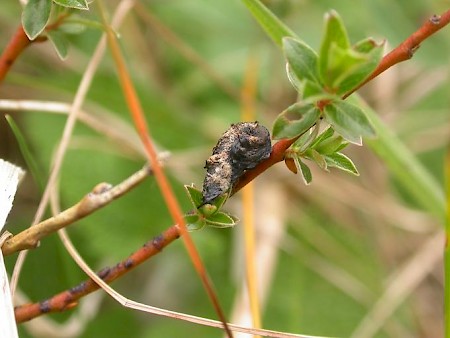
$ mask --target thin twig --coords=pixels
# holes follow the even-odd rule
[[[109,184],[105,183],[100,183],[89,193],[85,195],[83,199],[73,206],[56,215],[37,224],[8,239],[3,245],[2,250],[5,256],[21,250],[25,250],[35,248],[41,239],[69,225],[103,207],[132,189],[140,183],[151,173],[151,169],[146,166],[119,184],[113,187]]]
[[[434,15],[429,18],[417,31],[412,34],[392,51],[383,57],[380,63],[371,75],[362,83],[359,86],[343,96],[344,100],[354,92],[389,68],[401,62],[411,59],[423,41],[450,23],[450,10],[448,10],[440,15]]]

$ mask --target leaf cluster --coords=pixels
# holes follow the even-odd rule
[[[239,220],[235,217],[228,214],[220,210],[228,198],[228,193],[221,195],[209,204],[203,204],[203,193],[192,185],[185,185],[186,191],[193,207],[193,210],[184,216],[187,226],[190,231],[202,229],[205,226],[209,226],[219,228],[233,227]]]
[[[89,27],[98,28],[102,26],[97,22],[86,19],[79,15],[79,10],[89,10],[88,0],[29,0],[25,6],[22,13],[22,26],[28,38],[32,41],[38,38],[47,38],[52,44],[58,56],[63,60],[68,56],[69,41],[68,36],[82,33]]]
[[[274,123],[272,132],[274,139],[290,139],[300,137],[289,151],[286,161],[288,168],[295,172],[301,172],[305,182],[309,183],[312,179],[310,170],[301,158],[311,160],[326,171],[328,167],[335,167],[353,174],[358,173],[352,161],[340,152],[348,143],[362,145],[362,137],[375,137],[375,131],[371,123],[361,108],[342,99],[345,94],[353,91],[372,73],[382,58],[383,44],[378,44],[373,40],[368,38],[351,45],[345,28],[341,18],[335,11],[330,11],[325,18],[325,30],[319,53],[314,50],[301,40],[290,36],[282,39],[282,47],[287,63],[286,67],[288,79],[299,94],[299,101],[290,106],[277,117]],[[321,121],[325,121],[329,127],[319,135],[319,126]]]

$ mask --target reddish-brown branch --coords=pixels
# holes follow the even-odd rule
[[[18,323],[30,320],[41,315],[52,312],[61,312],[72,308],[77,305],[77,301],[82,297],[99,289],[99,286],[91,279],[87,280],[72,288],[55,295],[49,299],[36,303],[22,305],[15,308],[15,316]],[[147,242],[146,244],[127,258],[111,268],[102,269],[98,274],[105,282],[110,283],[125,274],[151,257],[159,253],[164,248],[180,236],[179,228],[175,225],[170,227],[160,235]]]
[[[450,10],[448,10],[441,15],[434,15],[429,18],[417,31],[412,34],[393,50],[383,57],[380,63],[371,75],[362,83],[356,88],[344,95],[344,99],[386,70],[398,63],[408,60],[414,55],[415,51],[419,48],[420,44],[430,36],[449,24],[450,20]]]
[[[28,39],[24,31],[22,26],[19,26],[15,33],[12,37],[2,54],[0,56],[0,83],[4,79],[7,73],[17,58],[28,45],[30,45],[32,41]]]

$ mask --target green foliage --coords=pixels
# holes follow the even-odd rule
[[[305,104],[299,101],[288,108],[278,116],[274,123],[272,130],[272,137],[276,140],[278,139],[293,138],[309,130],[316,122],[320,115],[319,109],[314,104]]]
[[[53,0],[54,3],[63,7],[67,8],[71,8],[83,10],[87,10],[89,9],[87,0]]]
[[[88,2],[84,0],[29,0],[22,13],[22,24],[25,32],[31,41],[42,35],[48,38],[53,46],[57,54],[61,60],[67,59],[69,44],[68,34],[80,34],[88,27],[102,28],[98,22],[82,19],[78,15],[74,14],[74,10],[89,10]],[[49,24],[52,24],[51,29],[46,29]]]
[[[324,111],[324,115],[326,119],[335,130],[342,135],[342,137],[352,143],[361,145],[362,143],[361,137],[375,137],[375,130],[361,108],[342,100],[336,100],[325,106]]]
[[[192,185],[185,185],[185,188],[190,201],[194,209],[184,216],[189,230],[197,230],[202,229],[205,225],[218,228],[234,227],[239,220],[235,217],[228,214],[222,211],[220,211],[228,198],[228,194],[224,194],[215,199],[211,204],[203,204],[203,196],[201,191],[197,189]]]
[[[275,42],[282,41],[282,47],[287,64],[287,76],[294,88],[298,91],[300,100],[281,113],[275,120],[272,130],[273,138],[279,139],[300,137],[318,123],[319,119],[323,119],[346,140],[357,145],[362,145],[362,137],[375,137],[375,130],[361,108],[346,102],[338,97],[357,88],[373,71],[381,59],[383,45],[377,45],[372,39],[365,39],[351,46],[346,29],[339,15],[334,11],[330,11],[325,18],[325,29],[319,55],[305,43],[297,38],[292,37],[292,33],[271,16],[261,10],[254,14]],[[328,164],[344,171],[357,174],[352,160],[337,151],[345,147],[344,143],[335,139],[333,144],[324,149],[327,145],[322,144],[319,150],[328,152],[324,155],[312,146],[307,150],[307,143],[302,141],[304,147],[299,153],[298,149],[289,155],[294,157],[298,171],[302,173],[304,180],[308,185],[311,180],[311,173],[307,167],[298,157],[305,156],[315,162],[320,168],[327,170]],[[330,147],[335,146],[334,151],[330,151]],[[309,137],[309,142],[314,139]],[[320,139],[315,142],[320,144]],[[278,29],[273,28],[278,25]]]
[[[33,40],[41,34],[45,28],[50,18],[50,14],[52,5],[52,0],[29,0],[24,8],[22,16],[22,24],[25,32],[30,40]]]

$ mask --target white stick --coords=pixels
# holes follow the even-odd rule
[[[15,166],[10,163],[0,159],[0,233],[6,223],[6,219],[12,207],[12,203],[15,195],[20,178],[23,176],[23,172],[20,168]],[[2,252],[0,249],[0,337],[11,338],[17,338],[18,335],[10,289],[7,274],[4,263]],[[2,239],[0,242],[0,248],[3,241]]]

